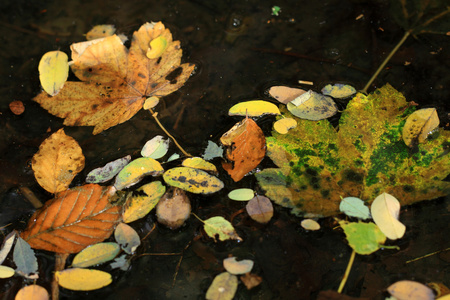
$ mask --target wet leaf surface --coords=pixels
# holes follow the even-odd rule
[[[398,281],[394,283],[387,288],[388,292],[394,297],[399,300],[407,300],[414,299],[429,300],[436,299],[432,289],[421,283],[413,281],[407,280],[401,280],[403,281]]]
[[[416,111],[409,115],[404,126],[403,125],[402,136],[404,141],[406,145],[411,147],[417,144],[425,142],[427,138],[432,132],[438,128],[440,122],[435,108],[424,108]]]
[[[238,284],[238,280],[236,276],[231,274],[227,272],[223,272],[215,277],[211,285],[208,289],[206,295],[206,299],[211,300],[229,300],[233,299],[237,289]]]
[[[362,219],[368,219],[371,217],[370,214],[369,207],[367,207],[361,199],[354,197],[345,197],[347,198],[343,198],[339,206],[340,211],[351,217],[356,217]]]
[[[186,191],[198,194],[207,194],[214,193],[222,189],[224,186],[223,182],[218,178],[207,173],[201,170],[185,167],[177,167],[167,170],[163,175],[164,181],[168,184],[172,186],[180,188]]]
[[[34,284],[32,285],[26,286],[20,289],[16,295],[15,300],[32,300],[30,299],[37,300],[46,300],[50,299],[49,293],[48,293],[46,289],[38,285]]]
[[[76,268],[72,268],[61,271],[55,272],[55,277],[57,281],[60,286],[70,290],[81,291],[89,291],[99,289],[110,284],[112,282],[112,278],[110,274],[99,270]]]
[[[270,102],[261,100],[253,100],[251,101],[241,102],[235,105],[229,109],[229,116],[240,116],[257,117],[268,114],[275,115],[279,115],[280,111],[276,105]]]
[[[271,201],[267,197],[258,195],[254,197],[247,203],[246,208],[246,210],[250,217],[257,222],[262,223],[268,223],[271,219],[273,216],[273,206]]]
[[[164,170],[160,163],[154,159],[149,157],[141,157],[143,158],[138,158],[132,161],[121,170],[117,176],[115,182],[114,186],[117,190],[121,190],[132,186],[140,181],[144,177],[149,175],[156,176],[160,175]]]
[[[20,237],[18,237],[14,248],[13,257],[14,262],[16,266],[16,272],[24,276],[29,276],[30,274],[34,274],[38,272],[38,264],[37,259],[34,252],[28,243]]]
[[[69,67],[67,54],[61,51],[51,51],[43,55],[40,61],[39,66],[39,78],[42,86],[45,92],[52,96],[58,94],[63,87],[68,77]]]
[[[107,163],[104,167],[97,168],[88,173],[86,180],[87,183],[103,183],[110,180],[122,170],[131,160],[131,156],[127,155],[126,157],[120,158],[111,162]]]
[[[217,242],[217,237],[221,241],[232,239],[242,241],[242,238],[238,236],[234,228],[231,223],[222,217],[218,216],[214,217],[208,219],[204,221],[204,229],[207,234]]]
[[[134,253],[137,248],[141,243],[140,237],[139,236],[135,230],[130,226],[124,223],[119,223],[115,230],[114,235],[116,241],[127,254],[134,254]]]
[[[92,245],[84,249],[75,256],[72,262],[72,267],[84,268],[100,264],[112,260],[116,257],[120,250],[120,246],[116,243],[108,242],[100,243]]]
[[[158,222],[172,229],[176,229],[182,226],[189,217],[191,212],[191,204],[189,198],[183,190],[179,188],[169,188],[163,196],[158,203],[156,207],[156,214]]]
[[[128,198],[124,206],[123,219],[124,223],[130,223],[142,218],[146,216],[157,204],[160,199],[165,193],[166,189],[159,181],[156,181],[142,186],[136,190],[136,194]],[[140,193],[144,193],[143,195]]]
[[[356,253],[363,255],[367,255],[372,253],[376,251],[383,246],[386,240],[386,236],[384,235],[374,223],[351,222],[341,221],[339,223],[343,229],[346,235],[349,245],[353,248]]]
[[[301,95],[287,104],[287,109],[294,115],[302,119],[313,120],[313,121],[325,119],[330,117],[337,113],[337,108],[333,100],[329,97],[322,95],[311,90]]]
[[[400,208],[400,202],[396,198],[389,194],[384,193],[376,197],[371,206],[371,214],[374,221],[382,232],[390,239],[393,240],[401,238],[405,233],[406,227],[398,220],[399,216]]]

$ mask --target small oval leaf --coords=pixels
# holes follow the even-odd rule
[[[246,188],[239,188],[241,189],[236,189],[229,192],[228,196],[231,200],[240,201],[247,201],[251,200],[254,196],[254,192],[255,193],[252,189]]]
[[[232,300],[236,292],[238,284],[238,278],[234,275],[227,272],[223,272],[215,277],[212,283],[208,289],[206,295],[206,299],[211,300]]]
[[[160,135],[158,135],[146,142],[144,146],[141,151],[141,155],[144,157],[149,157],[154,159],[158,159],[164,156],[167,152],[169,148],[169,144],[170,140],[168,139],[164,139],[164,137]]]
[[[121,190],[129,187],[137,183],[145,176],[149,175],[156,176],[161,174],[164,170],[159,162],[152,158],[148,157],[143,157],[134,160],[131,162],[120,171],[116,178],[114,186],[117,190]]]
[[[153,108],[156,107],[159,102],[159,98],[155,96],[153,96],[148,98],[144,101],[143,108],[143,109],[148,110]]]
[[[256,117],[268,114],[277,115],[281,114],[278,108],[275,104],[270,102],[261,100],[255,100],[251,101],[241,102],[231,107],[229,111],[229,116],[243,116]]]
[[[246,206],[246,210],[250,217],[257,222],[262,223],[264,224],[269,222],[271,219],[273,215],[273,207],[272,203],[269,198],[268,198],[264,196],[256,196],[248,202]]]
[[[414,112],[410,115],[408,117],[402,131],[402,136],[404,141],[407,146],[411,147],[418,144],[425,142],[429,134],[433,132],[439,125],[440,121],[435,108],[424,108],[426,109],[421,109]]]
[[[220,179],[205,172],[200,170],[186,167],[178,167],[167,170],[164,174],[163,177],[166,183],[172,186],[177,187],[190,192],[200,194],[208,194],[216,192],[223,188],[224,184]]]
[[[356,94],[356,89],[353,87],[349,85],[341,84],[338,83],[333,85],[329,84],[324,87],[321,91],[323,95],[329,96],[334,98],[341,99],[347,98],[355,94]]]
[[[55,272],[55,278],[59,285],[65,288],[70,290],[81,291],[89,291],[99,289],[110,284],[112,282],[112,278],[110,274],[99,270],[89,269],[76,268],[66,269],[67,270],[59,271]]]
[[[303,94],[287,104],[287,109],[294,115],[300,118],[310,120],[320,120],[325,119],[332,116],[337,113],[337,108],[334,102],[331,98],[317,93],[313,91],[309,90],[307,93]]]
[[[31,300],[29,299],[36,300],[47,300],[49,299],[49,295],[46,289],[38,285],[34,284],[32,285],[26,286],[20,289],[16,295],[14,300]]]
[[[68,77],[69,67],[68,60],[68,56],[64,52],[58,51],[51,51],[44,54],[41,59],[39,63],[39,74],[40,82],[43,88],[49,95],[54,96],[62,89]]]
[[[289,130],[294,128],[297,126],[297,122],[295,119],[291,118],[283,118],[281,119],[276,121],[273,126],[275,131],[276,131],[281,134],[287,134]]]
[[[339,224],[343,229],[348,241],[350,247],[354,249],[356,253],[363,255],[367,255],[372,253],[378,250],[384,244],[386,240],[386,236],[380,230],[376,224],[372,223],[352,222],[340,221]]]
[[[11,268],[6,266],[0,265],[0,278],[8,278],[12,277],[15,273],[15,270]]]
[[[103,183],[110,180],[120,172],[131,160],[131,155],[126,155],[128,156],[123,157],[108,163],[104,166],[93,170],[89,172],[86,178],[86,183]]]
[[[120,250],[120,246],[116,243],[108,242],[104,242],[106,243],[101,243],[95,244],[86,248],[77,254],[74,258],[72,263],[72,267],[84,268],[103,263],[112,260],[116,257]]]
[[[25,240],[20,237],[18,237],[14,248],[13,257],[14,262],[16,266],[16,272],[26,277],[32,273],[38,273],[38,265],[36,257],[33,251],[30,246]]]
[[[413,281],[406,280],[402,280],[394,283],[387,288],[388,292],[394,297],[399,300],[431,300],[435,299],[435,297],[432,289],[421,283]]]
[[[320,225],[317,221],[310,219],[304,219],[303,221],[302,219],[301,225],[304,229],[308,230],[315,231],[320,229]]]

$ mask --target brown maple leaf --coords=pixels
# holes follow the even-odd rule
[[[246,174],[252,170],[261,162],[265,155],[266,148],[265,137],[260,127],[250,118],[247,118],[237,123],[227,132],[220,139],[222,144],[229,147],[226,153],[226,158],[231,162],[224,162],[222,165],[232,178],[236,182],[242,179]]]
[[[71,45],[72,57],[71,68],[74,74],[82,81],[78,82],[69,81],[65,83],[64,88],[56,95],[52,97],[43,91],[33,99],[52,114],[65,119],[63,125],[74,126],[95,126],[93,134],[97,134],[111,127],[129,120],[141,109],[145,99],[152,96],[161,97],[169,94],[179,89],[191,75],[195,66],[188,63],[180,65],[182,53],[179,41],[173,41],[170,31],[160,22],[158,23],[147,23],[134,33],[130,49],[126,48],[119,37],[115,35],[103,39],[89,42],[89,46],[77,44]],[[151,59],[146,56],[152,40],[161,37],[167,42],[167,46],[160,56]]]
[[[88,246],[102,241],[108,238],[112,233],[116,224],[121,220],[121,207],[110,204],[109,200],[110,196],[110,187],[103,187],[96,184],[89,184],[83,186],[70,189],[60,193],[53,199],[47,202],[42,208],[35,212],[31,218],[25,231],[21,233],[21,237],[30,244],[32,248],[45,250],[60,253],[76,253]]]

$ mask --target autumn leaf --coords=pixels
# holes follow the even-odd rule
[[[120,206],[115,206],[109,203],[110,195],[110,188],[106,187],[102,187],[96,184],[90,184],[74,188],[57,194],[55,198],[49,201],[31,217],[26,230],[22,232],[21,237],[30,244],[32,248],[45,250],[60,253],[76,253],[88,246],[102,241],[109,237],[113,231],[115,226],[120,220]]]
[[[66,135],[63,129],[60,129],[49,137],[40,145],[39,150],[33,157],[32,162],[32,167],[36,179],[41,186],[50,193],[56,193],[66,190],[76,175],[84,168],[85,158],[79,145],[72,137]]]
[[[254,169],[261,162],[265,155],[266,148],[265,137],[261,129],[252,119],[247,118],[238,123],[221,137],[221,141],[223,145],[228,146],[226,157],[229,162],[224,162],[222,165],[235,182],[241,180],[246,174]]]
[[[70,126],[95,126],[93,134],[97,134],[111,127],[129,120],[141,109],[146,98],[154,96],[159,97],[165,96],[179,89],[186,81],[194,70],[194,64],[180,64],[182,52],[179,41],[173,41],[171,32],[160,23],[145,23],[138,31],[134,32],[131,46],[129,50],[124,46],[121,39],[116,35],[109,36],[95,43],[91,43],[81,54],[73,47],[71,69],[82,82],[68,81],[60,92],[56,96],[50,97],[44,91],[33,99],[52,114],[65,119],[64,124]],[[160,56],[150,59],[146,56],[153,40],[162,38],[168,43],[163,51],[159,47]]]

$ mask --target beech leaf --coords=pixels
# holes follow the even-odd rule
[[[108,238],[114,230],[115,225],[119,222],[121,207],[113,205],[109,202],[111,190],[111,187],[102,187],[96,184],[89,184],[67,190],[56,195],[54,199],[47,201],[43,207],[35,212],[31,218],[25,231],[21,233],[21,237],[30,244],[32,248],[45,250],[60,253],[77,253],[88,246],[102,241]]]
[[[160,199],[165,193],[166,189],[159,181],[156,181],[142,186],[136,190],[136,194],[128,198],[126,203],[125,203],[123,215],[123,223],[130,223],[134,221],[142,218],[146,216],[157,204]]]
[[[58,51],[51,51],[44,54],[40,61],[39,66],[39,76],[41,84],[45,92],[52,96],[56,96],[63,87],[67,79],[69,70],[68,57],[64,52]]]
[[[228,162],[224,162],[222,165],[235,182],[240,180],[249,172],[256,168],[265,156],[266,146],[264,134],[259,126],[250,118],[247,118],[242,121],[237,123],[227,132],[220,139],[223,145],[228,147],[226,155]]]
[[[272,203],[269,198],[268,198],[264,196],[258,196],[258,195],[254,197],[248,202],[246,206],[246,210],[250,217],[257,222],[262,223],[268,223],[271,219],[273,215],[273,207]]]
[[[398,220],[400,208],[400,203],[394,196],[384,193],[376,197],[371,206],[371,212],[373,220],[377,224],[380,229],[389,239],[393,240],[401,238],[405,234],[406,227]]]
[[[29,299],[38,300],[47,300],[49,299],[49,295],[46,289],[38,285],[34,284],[31,285],[27,286],[26,286],[20,289],[17,293],[15,297],[15,300],[31,300]]]
[[[49,137],[40,145],[39,150],[33,157],[32,162],[32,168],[34,172],[34,175],[40,186],[41,186],[50,193],[56,193],[66,190],[76,175],[84,168],[85,158],[79,145],[72,137],[66,135],[63,129],[60,129]]]
[[[14,248],[13,257],[14,262],[16,266],[16,272],[26,277],[33,273],[37,273],[38,269],[38,265],[36,257],[34,253],[29,244],[25,240],[20,237],[18,237]]]
[[[86,180],[87,183],[103,183],[110,180],[122,170],[131,160],[131,155],[126,156],[118,159],[108,163],[104,167],[97,168],[88,173]]]
[[[84,268],[100,264],[114,259],[120,251],[120,246],[116,243],[108,242],[106,243],[100,243],[92,245],[84,249],[75,256],[72,262],[72,267]]]
[[[387,288],[388,292],[394,297],[399,300],[431,300],[436,299],[432,289],[421,283],[413,281],[407,280],[403,280],[394,283]]]
[[[427,139],[428,135],[438,128],[440,122],[435,108],[424,108],[416,111],[409,115],[403,127],[402,136],[404,141],[407,146],[411,147],[420,143],[424,143]]]
[[[110,284],[112,282],[112,278],[110,274],[99,270],[78,268],[65,269],[67,270],[59,271],[55,272],[55,278],[59,285],[65,288],[70,290],[81,291],[89,291],[99,289]]]
[[[177,167],[168,170],[163,174],[163,178],[166,183],[172,186],[180,188],[186,191],[198,194],[208,194],[216,192],[222,189],[224,185],[222,181],[216,177],[209,174],[201,170],[185,167]]]
[[[137,248],[141,243],[139,236],[135,230],[130,226],[124,223],[119,223],[115,231],[114,236],[117,242],[121,247],[127,254],[133,254]]]
[[[232,300],[236,292],[238,284],[238,278],[234,275],[227,272],[223,272],[215,277],[212,283],[208,289],[206,295],[206,299],[211,300]]]
[[[129,187],[137,183],[144,177],[148,175],[157,176],[161,174],[164,170],[160,163],[154,159],[149,157],[142,157],[134,160],[124,167],[119,173],[116,178],[114,186],[117,190],[121,190]]]
[[[268,114],[275,115],[279,115],[280,111],[276,105],[270,102],[261,100],[253,100],[251,101],[241,102],[233,106],[229,110],[229,116],[242,116],[257,117]]]
[[[217,242],[217,238],[221,241],[229,239],[234,239],[242,242],[242,238],[238,236],[234,228],[231,223],[222,217],[218,216],[214,217],[208,219],[204,221],[204,229],[207,234]]]

